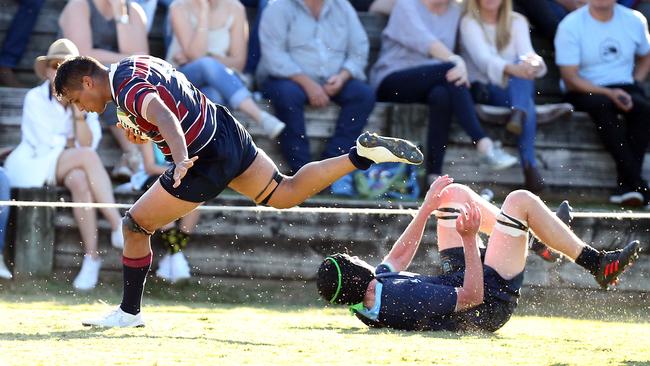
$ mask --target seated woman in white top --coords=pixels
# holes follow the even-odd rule
[[[238,75],[245,65],[248,26],[244,6],[237,0],[177,0],[170,6],[170,14],[173,36],[167,55],[167,61],[177,66],[180,71],[211,100],[216,103],[227,103],[230,107],[243,111],[259,124],[270,138],[276,138],[284,128],[285,124],[272,115],[259,109],[253,100],[250,92],[241,81]]]
[[[509,107],[513,110],[506,127],[511,132],[519,135],[519,152],[525,180],[525,188],[534,192],[540,192],[543,188],[543,181],[536,165],[534,144],[537,125],[534,100],[535,88],[534,79],[543,76],[547,70],[544,60],[534,52],[531,42],[528,23],[523,16],[512,11],[512,0],[466,0],[465,5],[465,12],[460,24],[460,38],[461,54],[466,61],[469,79],[472,84],[472,93],[476,103]]]
[[[464,60],[453,52],[456,42],[458,26],[462,10],[456,2],[451,0],[401,0],[395,4],[387,25],[382,34],[382,43],[380,55],[370,74],[370,82],[376,92],[378,101],[401,103],[426,103],[429,107],[426,172],[428,181],[432,182],[442,174],[444,156],[453,115],[458,122],[476,145],[482,163],[494,170],[505,169],[517,163],[517,159],[503,150],[488,137],[480,125],[468,87],[467,73]]]
[[[21,128],[22,134],[21,142],[8,157],[5,163],[5,168],[12,187],[26,188],[62,184],[70,190],[73,202],[88,202],[115,203],[110,179],[95,149],[101,137],[101,131],[97,115],[93,113],[83,113],[74,107],[60,103],[51,91],[51,83],[54,78],[58,65],[66,59],[79,54],[76,45],[67,39],[59,39],[50,46],[47,56],[37,57],[35,64],[35,71],[45,82],[27,93],[24,103]],[[94,209],[74,208],[73,213],[79,227],[85,254],[80,272],[73,282],[75,288],[81,290],[93,289],[96,285],[101,264],[98,248],[97,217]],[[102,212],[111,225],[111,245],[119,249],[123,248],[121,217],[116,208],[102,208]]]

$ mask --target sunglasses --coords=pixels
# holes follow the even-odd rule
[[[57,70],[61,63],[61,61],[51,61],[48,63],[48,67],[54,70]]]

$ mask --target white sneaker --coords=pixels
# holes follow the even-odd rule
[[[171,282],[174,283],[183,280],[191,278],[190,269],[189,264],[182,251],[180,251],[170,256],[172,257],[170,259],[171,275]]]
[[[518,161],[517,157],[509,154],[501,147],[501,143],[499,141],[495,141],[492,150],[485,154],[481,154],[481,163],[486,165],[490,168],[494,170],[500,170],[508,168],[516,164]]]
[[[400,162],[415,165],[420,165],[423,161],[423,155],[419,149],[412,143],[402,139],[380,136],[374,133],[366,132],[359,136],[356,142],[357,154],[371,160],[376,163],[389,162]]]
[[[12,274],[7,267],[5,263],[4,258],[2,254],[0,254],[0,278],[5,279],[12,279]]]
[[[88,290],[92,289],[96,286],[102,262],[100,258],[93,259],[90,255],[86,254],[84,257],[80,271],[73,283],[74,288],[78,290]]]
[[[286,124],[278,119],[274,115],[270,114],[265,111],[261,111],[261,121],[262,127],[264,131],[270,139],[274,139],[278,137],[281,132],[283,131],[286,126]]]
[[[172,281],[172,277],[171,254],[167,253],[159,262],[158,268],[156,271],[156,276],[163,279],[168,281]]]
[[[124,238],[122,230],[122,225],[121,220],[118,227],[119,228],[117,228],[111,232],[111,245],[115,248],[120,250],[124,248]]]
[[[94,319],[82,321],[82,325],[87,326],[110,327],[144,327],[144,322],[140,313],[134,315],[124,312],[118,305],[117,309],[112,311],[103,317],[101,318]]]

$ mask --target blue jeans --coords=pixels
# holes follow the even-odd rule
[[[526,120],[523,126],[522,133],[519,138],[519,150],[522,166],[536,166],[535,155],[536,115],[534,98],[535,88],[534,81],[510,76],[507,89],[491,84],[486,85],[488,94],[487,99],[487,104],[495,106],[509,107],[515,109],[519,109],[526,112]]]
[[[0,256],[2,253],[2,251],[5,245],[5,241],[7,233],[7,225],[9,216],[10,206],[0,206]],[[0,200],[4,201],[8,201],[10,198],[10,187],[9,180],[3,168],[0,167]]]
[[[289,79],[269,78],[262,84],[262,90],[266,97],[271,99],[277,117],[287,125],[279,137],[281,150],[291,169],[294,173],[312,160],[305,126],[304,109],[308,99],[307,95],[300,85]],[[354,78],[345,83],[338,94],[330,99],[341,107],[334,134],[330,139],[322,155],[322,159],[338,156],[347,152],[354,144],[367,122],[368,117],[374,108],[375,99],[371,88],[365,83]]]
[[[199,89],[212,101],[216,103],[222,103],[224,100],[228,105],[234,109],[238,109],[241,103],[246,99],[251,97],[251,93],[246,88],[235,72],[212,57],[205,56],[181,66],[177,69],[183,73],[190,82]]]
[[[0,53],[0,66],[13,68],[17,65],[25,50],[40,11],[43,5],[45,0],[21,0],[19,7],[13,18],[11,23],[7,31]]]
[[[457,117],[458,121],[467,134],[476,142],[486,136],[475,113],[474,103],[468,89],[462,86],[456,86],[446,80],[446,74],[454,65],[450,63],[428,65],[411,68],[391,73],[382,81],[377,90],[377,100],[382,101],[404,103],[426,103],[429,107],[428,150],[426,166],[427,174],[441,174],[448,137],[453,114]]]
[[[244,68],[244,72],[247,73],[255,74],[256,69],[261,57],[261,50],[259,38],[259,25],[264,8],[268,5],[268,0],[239,0],[245,7],[256,7],[257,9],[256,16],[254,22],[250,28],[248,51],[246,64]]]

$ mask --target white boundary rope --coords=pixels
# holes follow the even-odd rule
[[[270,207],[260,206],[235,206],[213,205],[203,205],[196,208],[201,211],[227,212],[232,211],[249,212],[262,213],[260,212],[287,213],[318,213],[358,215],[356,214],[371,215],[414,215],[417,210],[413,209],[397,208],[393,209],[379,208],[345,208],[323,207],[296,207],[288,209],[278,209]],[[84,208],[106,208],[129,209],[133,204],[120,204],[68,202],[61,201],[55,202],[31,201],[0,201],[0,206],[25,207],[71,208],[79,207]],[[584,212],[572,212],[572,216],[576,218],[601,218],[624,219],[650,219],[650,212],[604,212],[586,211]]]

